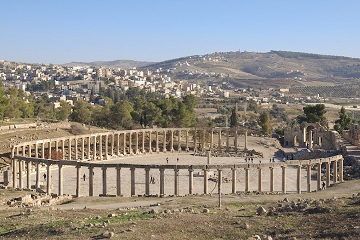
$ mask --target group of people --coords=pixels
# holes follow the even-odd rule
[[[155,179],[152,175],[150,178],[150,182],[151,184],[155,184]]]
[[[167,165],[169,162],[169,158],[167,156],[166,161]],[[179,158],[177,158],[177,164],[179,162]]]

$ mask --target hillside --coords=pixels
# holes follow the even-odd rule
[[[153,64],[146,67],[154,70],[159,69],[175,79],[183,80],[182,79],[202,81],[227,81],[238,87],[255,86],[280,86],[284,87],[295,86],[302,86],[321,85],[325,86],[343,84],[355,83],[360,77],[360,59],[336,56],[280,51],[272,51],[267,53],[247,52],[220,52],[204,55],[198,55],[175,59]]]
[[[144,67],[151,64],[154,64],[154,62],[137,61],[129,60],[115,60],[113,61],[104,61],[84,62],[74,62],[63,64],[65,66],[95,66],[110,67],[115,68],[130,69],[134,67],[138,68],[139,67]]]

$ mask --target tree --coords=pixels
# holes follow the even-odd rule
[[[344,132],[342,131],[344,130],[348,130],[350,128],[350,124],[354,121],[353,120],[347,113],[344,107],[342,107],[339,113],[339,119],[335,121],[336,126],[335,124],[334,129],[340,133]]]
[[[301,115],[297,117],[298,122],[301,124],[302,122],[315,123],[319,123],[324,126],[326,125],[327,121],[325,115],[326,112],[324,104],[318,104],[314,105],[308,105],[304,107],[303,106],[304,115]]]
[[[112,118],[108,119],[111,123],[111,127],[114,128],[120,128],[131,129],[133,125],[134,124],[132,119],[131,112],[134,110],[132,105],[129,101],[125,100],[123,100],[118,102],[111,107],[111,117]]]
[[[79,100],[75,102],[73,109],[73,111],[70,116],[71,120],[81,123],[89,123],[91,119],[91,116],[92,112],[90,108],[90,105],[82,100]]]
[[[268,135],[271,134],[272,129],[271,124],[271,120],[269,112],[265,111],[264,111],[260,113],[259,120],[259,124],[261,127],[263,133]]]
[[[232,128],[236,128],[238,125],[239,121],[239,117],[236,111],[236,108],[233,108],[232,111],[232,113],[230,117],[230,127]]]
[[[60,100],[60,107],[56,109],[55,110],[56,119],[63,121],[68,119],[71,113],[71,104],[67,102],[62,100],[61,102]]]

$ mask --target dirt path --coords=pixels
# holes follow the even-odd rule
[[[149,197],[122,197],[124,198],[110,197],[106,198],[102,197],[81,197],[76,199],[71,203],[55,206],[55,208],[62,209],[81,209],[85,208],[96,209],[115,209],[122,208],[145,207],[157,207],[155,205],[160,208],[163,206],[174,207],[174,208],[186,205],[192,205],[198,203],[205,205],[218,205],[218,194],[213,194],[212,196],[208,195],[191,196],[183,197],[167,197],[163,198]],[[235,195],[231,194],[222,196],[222,202],[259,202],[277,201],[286,198],[290,200],[296,200],[299,198],[305,199],[309,198],[314,199],[326,199],[336,197],[336,198],[347,197],[360,193],[360,180],[353,180],[335,185],[323,191],[300,194],[258,194],[260,195],[252,194],[241,194]]]

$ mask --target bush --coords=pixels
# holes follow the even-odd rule
[[[71,124],[71,133],[75,135],[79,135],[84,134],[86,129],[81,125],[77,124],[73,124],[72,126]]]

